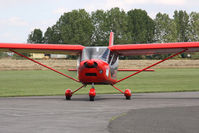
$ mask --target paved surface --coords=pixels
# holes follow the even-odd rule
[[[139,122],[134,124],[147,126],[144,118],[148,118],[147,120],[149,123],[150,118],[147,114],[148,110],[152,114],[160,114],[155,118],[166,118],[169,122],[169,118],[175,120],[175,116],[179,113],[173,113],[176,115],[165,115],[162,111],[166,110],[171,111],[175,108],[173,112],[180,112],[176,119],[184,115],[188,114],[189,116],[186,123],[186,127],[190,128],[188,132],[194,131],[195,126],[191,126],[196,118],[198,123],[199,118],[194,116],[199,116],[197,111],[199,106],[199,92],[189,92],[185,93],[149,93],[135,94],[132,100],[125,100],[123,95],[98,95],[95,102],[90,102],[87,95],[77,95],[73,96],[72,101],[65,101],[63,96],[52,96],[30,97],[22,97],[0,98],[0,133],[56,133],[80,133],[78,132],[87,133],[107,133],[110,131],[112,132],[114,128],[110,125],[119,119],[122,119],[125,115],[115,120],[116,116],[120,116],[125,113],[130,112],[126,114],[132,116],[133,112],[131,111],[137,111],[136,115],[134,115]],[[161,121],[155,128],[160,128],[165,126],[163,125],[168,121]],[[179,124],[176,128],[180,130],[182,128]],[[173,125],[169,123],[165,127],[169,127]],[[119,122],[121,123],[125,122],[125,120]],[[148,117],[145,117],[146,114]]]
[[[133,110],[114,120],[109,124],[109,131],[112,133],[198,133],[199,131],[199,106],[193,107],[173,107],[149,109],[143,109]]]

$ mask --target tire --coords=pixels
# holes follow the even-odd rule
[[[90,101],[94,101],[95,97],[94,96],[90,96]]]
[[[66,100],[71,100],[71,97],[67,96],[66,95]]]
[[[131,96],[126,96],[126,100],[131,100]]]

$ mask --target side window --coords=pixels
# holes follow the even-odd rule
[[[114,54],[113,57],[111,64],[111,65],[115,64],[115,63],[117,60],[117,55]]]
[[[112,51],[109,56],[108,63],[109,65],[111,61],[113,56],[113,55]]]
[[[102,56],[102,60],[107,61],[110,50],[107,48],[103,54]]]

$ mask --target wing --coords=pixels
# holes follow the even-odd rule
[[[80,53],[81,53],[84,48],[84,46],[80,45],[67,45],[59,44],[61,45],[57,44],[31,44],[9,43],[0,43],[0,51],[9,51],[9,49],[12,49],[18,52],[31,53],[37,53],[54,54],[63,54],[72,55],[76,55]]]
[[[136,55],[146,55],[159,54],[163,54],[176,53],[185,49],[187,49],[186,53],[187,52],[199,52],[199,42],[181,42],[179,43],[165,43],[147,44],[129,44],[109,46],[109,49],[114,52],[119,53],[117,54],[125,56]]]

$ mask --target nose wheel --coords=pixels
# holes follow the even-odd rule
[[[89,95],[90,101],[94,101],[95,100],[96,92],[94,87],[92,87],[89,92]]]

